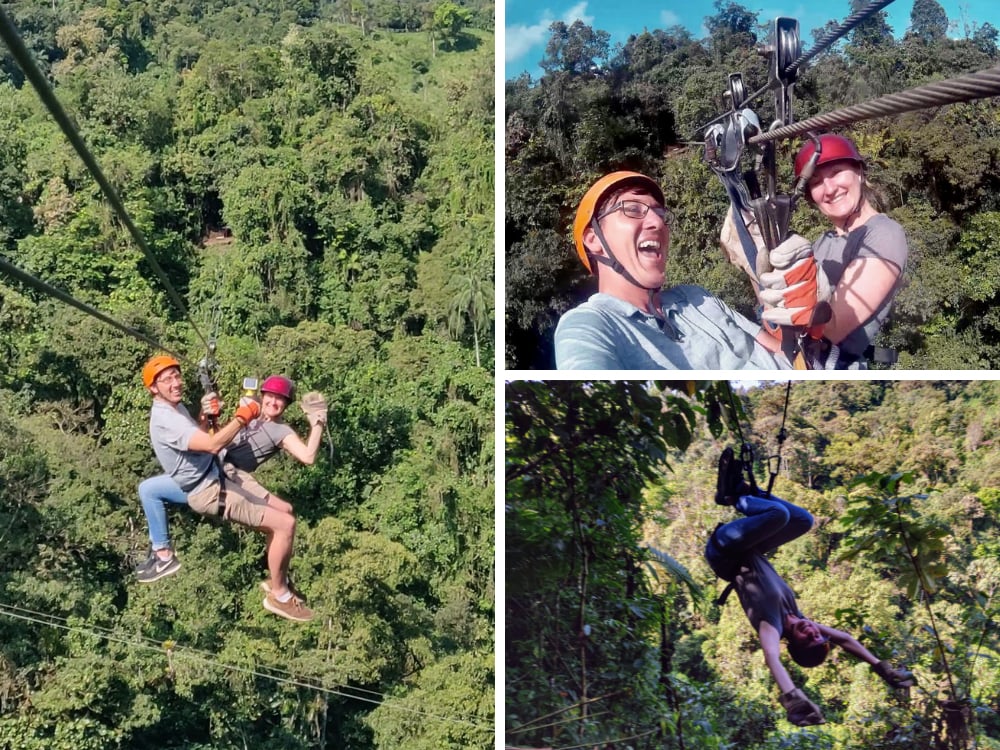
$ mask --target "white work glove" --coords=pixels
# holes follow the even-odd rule
[[[793,234],[770,252],[769,256],[773,270],[760,276],[761,287],[759,297],[766,307],[761,317],[764,321],[783,326],[812,326],[816,308],[819,303],[828,301],[832,290],[825,274],[815,260],[810,242],[799,235]]]
[[[201,414],[206,417],[217,417],[221,414],[222,404],[218,398],[218,394],[214,392],[210,392],[203,396],[200,403],[201,410]]]
[[[756,282],[766,268],[767,250],[756,221],[744,213],[743,216],[749,233],[757,249],[757,268],[751,268],[735,225],[734,213],[735,209],[731,206],[726,216],[720,235],[720,244],[730,263],[739,267]]]
[[[311,427],[319,425],[325,425],[327,421],[327,412],[328,406],[325,398],[321,393],[313,391],[305,394],[301,397],[300,406],[306,415]]]

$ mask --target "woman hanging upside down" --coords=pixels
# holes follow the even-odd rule
[[[813,518],[805,509],[775,497],[764,498],[753,494],[753,488],[745,480],[731,448],[726,448],[720,459],[716,503],[735,507],[744,516],[719,526],[709,538],[705,552],[707,561],[718,576],[731,583],[750,622],[758,635],[767,665],[781,691],[780,701],[790,722],[800,727],[825,723],[821,711],[793,682],[780,660],[780,640],[785,638],[790,656],[801,667],[815,667],[824,662],[832,643],[871,665],[873,670],[892,688],[905,688],[915,685],[915,677],[906,668],[896,669],[886,661],[881,661],[849,634],[812,621],[801,613],[792,590],[763,555],[804,534],[812,527]]]

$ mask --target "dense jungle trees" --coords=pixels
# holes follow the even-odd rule
[[[0,746],[13,749],[402,747],[486,748],[493,743],[493,60],[492,5],[476,2],[450,4],[447,45],[431,25],[440,3],[55,2],[44,0],[5,7],[191,314],[183,316],[6,50],[0,58],[0,254],[16,265],[196,361],[206,353],[193,328],[218,338],[216,379],[231,410],[244,376],[282,372],[330,399],[330,429],[317,464],[307,469],[278,458],[258,474],[265,486],[292,502],[300,519],[293,576],[319,617],[299,629],[262,611],[258,588],[262,538],[256,533],[201,522],[182,508],[169,514],[182,568],[177,575],[142,588],[131,569],[148,545],[135,485],[159,469],[148,446],[148,398],[137,377],[151,347],[4,276],[0,288]],[[188,404],[200,397],[195,371],[186,368]],[[294,406],[289,419],[301,433],[305,422]]]
[[[718,383],[540,382],[509,383],[506,392],[506,596],[505,731],[508,744],[529,747],[618,746],[664,750],[699,748],[873,750],[962,750],[1000,748],[1000,635],[996,627],[1000,606],[997,505],[1000,465],[994,443],[1000,431],[1000,388],[996,382],[798,382],[793,385],[787,419],[783,419],[786,384],[768,384],[737,395],[743,434],[756,453],[758,483],[766,487],[765,459],[776,452],[778,428],[785,422],[784,465],[774,492],[808,509],[817,520],[810,533],[775,552],[772,562],[796,592],[802,611],[817,621],[854,633],[875,655],[911,666],[920,683],[908,691],[889,691],[866,666],[839,652],[817,669],[792,668],[793,680],[822,705],[828,724],[801,730],[786,722],[757,642],[735,597],[722,607],[715,601],[722,587],[702,557],[707,536],[734,512],[713,502],[720,449],[734,442],[729,399]]]
[[[752,318],[755,303],[747,280],[724,260],[717,242],[727,202],[721,185],[702,161],[702,147],[686,145],[703,137],[698,128],[722,113],[728,74],[741,71],[751,92],[767,81],[766,61],[755,49],[768,38],[763,18],[740,4],[719,0],[704,23],[709,35],[699,40],[682,28],[645,30],[611,52],[606,33],[581,23],[553,25],[538,81],[524,75],[506,82],[506,347],[505,360],[511,368],[552,368],[551,336],[559,315],[594,291],[575,255],[570,234],[573,212],[585,189],[600,174],[619,168],[642,170],[662,182],[677,217],[668,264],[670,284],[699,283]],[[857,140],[868,163],[870,180],[883,189],[885,210],[907,229],[911,252],[903,289],[881,343],[900,351],[900,367],[946,369],[995,367],[1000,360],[1000,328],[991,312],[998,301],[989,275],[981,276],[992,256],[991,245],[979,242],[997,209],[999,140],[996,130],[997,100],[993,99],[858,123],[844,131]],[[915,2],[908,29],[890,30],[883,11],[858,26],[837,46],[813,60],[795,84],[797,120],[919,85],[996,65],[998,33],[988,24],[971,26],[959,40],[945,36],[949,20],[938,2]],[[817,212],[802,203],[793,221],[793,229],[812,238],[824,226]],[[779,177],[786,191],[791,184],[791,162],[798,140],[779,146]],[[754,105],[763,123],[773,116],[769,97]],[[810,49],[809,29],[801,29],[803,49]]]

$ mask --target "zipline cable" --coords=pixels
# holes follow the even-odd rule
[[[846,19],[837,27],[832,29],[819,39],[810,51],[802,54],[786,67],[784,74],[789,75],[817,55],[823,52],[835,42],[869,17],[893,2],[893,0],[873,0],[869,5],[853,14]]]
[[[6,260],[0,255],[0,270],[25,284],[81,311],[119,330],[171,355],[177,359],[195,367],[193,362],[184,356],[173,351],[158,341],[137,330],[115,320],[93,307],[76,299],[67,293],[29,274]]]
[[[201,656],[199,651],[182,646],[176,646],[170,650],[174,656],[184,656],[200,662],[219,667],[227,671],[241,673],[270,680],[280,684],[284,684],[369,703],[446,722],[467,725],[479,729],[492,728],[492,725],[472,721],[463,718],[447,717],[404,707],[322,686],[301,681],[297,678],[289,679],[280,677],[250,668],[229,664]],[[0,614],[16,619],[87,635],[119,643],[123,645],[161,652],[168,650],[161,644],[154,645],[121,638],[110,631],[100,632],[69,624],[66,619],[53,615],[35,612],[19,607],[0,602]],[[32,615],[49,618],[44,620]],[[353,689],[339,684],[338,687]],[[385,698],[383,694],[373,693]]]
[[[894,0],[872,0],[870,5],[849,16],[844,22],[824,35],[809,52],[802,54],[788,65],[783,74],[789,76],[809,60],[823,52],[836,41],[872,15],[890,4]],[[772,84],[768,83],[747,96],[742,103],[732,103],[735,107],[749,104],[770,90]],[[696,130],[700,133],[712,125],[724,120],[730,113],[726,112],[705,123]],[[700,141],[696,138],[692,139],[702,146],[704,141]]]
[[[123,640],[114,630],[91,624],[89,629],[70,625],[68,619],[56,615],[11,604],[0,602],[0,614],[5,609],[10,610],[10,616],[20,616],[13,613],[22,613],[31,617],[20,618],[69,630],[77,630],[92,636],[109,640],[127,645],[141,645],[146,648],[161,651],[168,650],[164,644],[170,639],[161,641],[138,633],[132,635],[132,640]],[[183,652],[201,656],[204,661],[214,661],[214,653],[188,646],[178,646]],[[385,694],[363,688],[339,684],[335,687],[369,694],[384,699],[389,697]],[[263,668],[274,675],[282,675],[291,679],[298,679],[293,672],[276,667],[267,666]],[[36,618],[48,618],[40,621]]]
[[[778,128],[750,137],[747,142],[754,144],[772,140],[789,138],[813,130],[817,130],[887,115],[903,113],[916,110],[1000,95],[1000,65],[984,70],[906,90],[895,94],[884,96]]]
[[[117,192],[108,180],[25,46],[15,26],[5,10],[0,5],[0,34],[15,60],[36,91],[38,95],[101,188],[112,207],[124,224],[138,246],[143,252],[154,271],[163,283],[166,291],[176,307],[186,318],[207,349],[210,345],[197,326],[140,232],[131,219]]]

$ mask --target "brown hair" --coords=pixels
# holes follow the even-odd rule
[[[818,666],[823,663],[829,653],[830,647],[829,641],[802,646],[790,638],[786,641],[789,654],[798,665],[805,668],[810,668]]]

